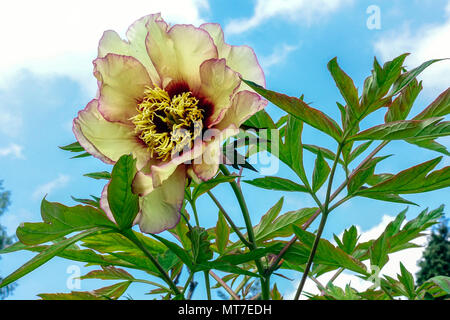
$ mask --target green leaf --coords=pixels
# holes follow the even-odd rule
[[[262,216],[260,222],[254,228],[254,233],[256,237],[266,229],[270,227],[270,225],[274,223],[273,222],[278,216],[281,211],[284,201],[284,197],[283,197],[278,200],[276,204],[269,209],[267,213]]]
[[[334,161],[336,157],[335,153],[326,148],[321,147],[313,145],[307,144],[303,144],[303,148],[317,155],[318,155],[319,152],[321,152],[324,158]],[[338,163],[343,164],[342,160],[340,158]]]
[[[80,279],[92,279],[113,280],[125,280],[132,281],[135,279],[133,276],[123,269],[121,269],[111,266],[107,266],[109,267],[104,267],[103,266],[101,270],[95,270],[91,271],[85,275],[80,277]]]
[[[402,90],[400,94],[392,103],[389,107],[387,112],[385,116],[385,122],[392,122],[400,120],[405,120],[407,117],[418,95],[422,89],[422,83],[415,80]]]
[[[384,156],[382,157],[376,157],[371,159],[358,170],[352,176],[349,180],[348,185],[348,194],[352,194],[360,189],[366,182],[369,178],[373,176],[375,169],[376,165],[383,160],[391,156]]]
[[[199,185],[195,187],[192,193],[192,200],[194,201],[203,194],[209,191],[221,183],[230,182],[234,181],[238,176],[236,175],[224,176],[223,174],[219,173],[217,176],[212,179],[203,182],[199,184]]]
[[[210,260],[213,258],[213,253],[210,247],[210,242],[208,239],[208,235],[207,231],[203,228],[196,226],[189,230],[187,235],[190,239],[192,244],[192,248],[193,260],[195,264],[201,264]]]
[[[392,193],[397,194],[403,194],[420,193],[443,188],[450,186],[450,167],[445,167],[430,173],[430,171],[442,160],[442,156],[405,170],[378,184],[370,188],[364,189],[357,192],[358,195],[365,196],[381,194],[388,194]]]
[[[448,115],[450,112],[450,88],[443,92],[443,93],[418,115],[414,117],[414,120],[423,120],[429,118],[440,117]]]
[[[74,156],[69,159],[72,159],[83,158],[91,156],[91,154],[86,152],[82,153],[78,155]]]
[[[215,228],[216,242],[216,246],[219,253],[219,254],[223,254],[227,246],[229,239],[230,232],[230,228],[227,223],[225,218],[222,212],[219,211],[218,218],[218,220]]]
[[[51,259],[66,248],[75,243],[81,240],[86,237],[100,232],[109,231],[109,229],[102,227],[97,227],[82,232],[70,238],[62,240],[45,250],[40,253],[34,257],[15,271],[2,280],[0,284],[0,288],[6,286],[22,277],[39,267]]]
[[[112,177],[107,188],[107,197],[110,209],[113,215],[115,220],[120,228],[126,229],[131,227],[135,218],[139,211],[139,195],[132,193],[132,183],[136,173],[136,160],[130,155],[123,155],[117,162],[113,168],[111,176]]]
[[[151,235],[161,242],[179,258],[190,270],[193,270],[194,262],[187,251],[182,248],[176,244],[157,235],[153,234]]]
[[[71,293],[41,294],[37,295],[44,300],[116,300],[122,296],[128,288],[132,281],[124,281],[110,286],[87,292],[79,291],[72,291]]]
[[[419,139],[406,139],[405,141],[407,142],[426,149],[434,151],[450,156],[450,152],[448,151],[446,147],[432,139],[425,140]]]
[[[372,144],[372,141],[368,141],[368,142],[363,143],[355,148],[349,155],[347,160],[346,158],[347,165],[348,164],[350,164],[352,162],[360,155],[365,151],[366,151],[368,147]]]
[[[95,200],[90,199],[86,199],[76,198],[72,196],[71,197],[72,199],[77,202],[80,203],[92,206],[98,209],[101,209],[100,206],[99,202]]]
[[[450,277],[444,276],[437,276],[428,280],[420,286],[417,290],[418,295],[423,298],[428,292],[433,298],[439,298],[445,296],[450,295]]]
[[[354,140],[392,140],[415,139],[434,139],[436,138],[450,135],[450,122],[440,122],[443,118],[429,118],[431,119],[419,120],[408,120],[391,122],[376,126],[349,137],[349,141]]]
[[[60,238],[73,232],[89,229],[99,226],[109,227],[114,229],[115,225],[99,210],[91,206],[83,206],[79,205],[74,207],[68,207],[58,203],[53,203],[43,199],[41,205],[41,215],[44,222],[36,223],[22,223],[17,229],[16,234],[20,241],[30,245],[43,243]]]
[[[65,146],[59,147],[60,149],[71,152],[81,152],[85,151],[83,147],[80,145],[78,141],[76,142],[75,142]]]
[[[334,246],[326,239],[320,239],[319,242],[314,260],[315,263],[320,264],[336,266],[345,268],[349,270],[354,271],[361,274],[367,274],[366,267],[359,261],[346,253],[341,249]],[[307,249],[311,251],[315,238],[315,234],[307,232],[300,228],[294,225],[293,229],[298,238]]]
[[[280,136],[279,143],[279,148],[278,153],[279,159],[291,168],[305,185],[307,183],[307,179],[305,171],[303,164],[303,148],[301,139],[303,127],[303,122],[294,117],[289,115],[287,123],[283,128],[285,138],[284,143]]]
[[[398,275],[398,279],[403,285],[405,289],[406,295],[409,299],[414,299],[416,296],[415,287],[415,283],[413,275],[406,269],[404,265],[400,262],[400,269],[401,273],[402,274]]]
[[[294,192],[308,192],[308,189],[304,186],[296,183],[288,179],[280,178],[281,177],[265,176],[267,177],[252,179],[254,180],[244,180],[243,182],[247,183],[260,188],[271,190],[283,191]]]
[[[400,92],[401,91],[406,87],[422,72],[428,67],[436,62],[438,62],[447,59],[434,59],[426,62],[412,70],[401,75],[394,85],[393,86],[391,95],[393,96]]]
[[[347,104],[351,111],[356,114],[359,114],[361,110],[360,109],[358,92],[354,84],[352,79],[340,68],[337,62],[337,58],[333,58],[328,64],[328,68],[340,92]]]
[[[265,110],[260,110],[243,123],[244,128],[245,127],[259,129],[275,129],[276,127],[273,121],[269,115]]]
[[[109,180],[111,179],[111,175],[110,173],[106,171],[101,171],[103,172],[96,172],[84,174],[84,176],[99,180],[102,179]]]
[[[313,127],[329,135],[339,142],[342,135],[342,131],[337,123],[331,118],[320,111],[309,106],[303,100],[293,97],[292,97],[266,89],[253,82],[246,80],[242,80],[258,93],[283,110],[302,121],[307,123]]]
[[[352,226],[344,231],[342,239],[342,246],[340,246],[341,249],[348,254],[352,254],[354,250],[356,247],[358,240],[358,232],[356,227]]]
[[[322,154],[322,152],[319,152],[316,159],[313,173],[312,182],[312,188],[313,192],[317,192],[320,188],[326,181],[331,170],[328,164],[325,160]]]

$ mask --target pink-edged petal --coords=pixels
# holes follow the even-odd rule
[[[99,43],[98,52],[98,58],[104,58],[107,54],[112,53],[119,55],[131,56],[135,58],[144,65],[150,77],[153,84],[160,86],[160,78],[148,55],[145,44],[146,38],[148,32],[147,25],[150,21],[162,20],[160,13],[142,17],[131,25],[126,33],[128,40],[123,40],[116,32],[111,30],[105,31]]]
[[[147,195],[154,190],[153,183],[153,179],[151,174],[146,174],[141,171],[138,171],[135,176],[132,183],[132,192],[139,195],[141,197],[142,197]]]
[[[254,82],[265,87],[265,77],[262,69],[252,48],[245,46],[232,46],[225,43],[223,31],[219,24],[211,23],[207,23],[200,26],[200,28],[204,29],[211,35],[218,50],[219,58],[225,58],[228,66],[235,71],[241,74],[242,78],[253,81]],[[239,90],[250,89],[245,83],[241,83]]]
[[[145,68],[139,61],[132,57],[113,54],[108,54],[103,58],[99,58],[94,61],[94,74],[98,80],[100,93],[99,100],[99,110],[106,120],[116,122],[120,122],[126,124],[131,124],[130,118],[137,114],[137,104],[142,100],[144,93],[146,87],[151,86],[151,81]]]
[[[186,169],[183,165],[178,167],[169,178],[160,186],[147,195],[140,198],[140,211],[138,223],[142,232],[149,233],[159,233],[165,230],[170,229],[176,226],[180,219],[180,212],[184,198],[184,194],[186,179]]]
[[[147,26],[149,31],[146,41],[147,51],[161,79],[163,88],[167,86],[171,81],[186,82],[193,91],[200,86],[200,76],[199,69],[201,64],[206,60],[218,57],[217,50],[211,37],[205,30],[189,25],[175,25],[169,29],[168,25],[162,21],[150,21]]]
[[[211,103],[213,111],[211,110],[208,118],[205,123],[208,128],[219,122],[225,113],[225,112],[231,105],[231,98],[239,86],[241,81],[238,74],[229,68],[226,64],[225,59],[211,59],[202,63],[200,67],[201,86],[199,92],[200,95],[205,97]]]
[[[266,107],[268,102],[257,94],[246,90],[238,92],[233,98],[231,108],[228,109],[220,123],[218,123],[215,127],[222,130],[230,126],[230,125],[234,125],[239,128],[243,122],[244,122],[254,114],[259,111]]]
[[[193,171],[198,178],[204,181],[206,181],[214,177],[219,169],[219,165],[222,159],[222,149],[223,141],[230,137],[235,135],[239,133],[239,129],[233,124],[221,131],[216,129],[210,129],[205,132],[203,136],[203,150],[202,155],[194,159],[192,166]]]
[[[77,116],[73,121],[73,131],[80,145],[89,153],[108,164],[114,164],[122,155],[131,153],[137,160],[137,168],[140,169],[149,161],[150,155],[145,145],[136,138],[133,127],[116,122],[110,122],[103,118],[98,109],[98,101],[94,99],[87,105],[85,109],[80,111]]]
[[[113,222],[116,223],[116,222],[111,210],[110,209],[109,203],[107,197],[107,192],[110,182],[108,182],[104,187],[102,191],[99,203],[100,203],[100,207],[104,212],[109,219]]]

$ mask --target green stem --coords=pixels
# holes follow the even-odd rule
[[[300,296],[308,276],[319,242],[325,226],[329,211],[329,206],[331,194],[332,187],[335,173],[339,160],[340,155],[343,147],[342,143],[338,145],[338,149],[336,155],[330,174],[324,206],[324,211],[322,212],[322,216],[316,236],[310,254],[309,258],[302,277],[301,281],[299,285],[294,299],[298,300]]]
[[[205,283],[207,295],[207,299],[210,300],[211,300],[211,291],[210,287],[209,274],[207,270],[204,270]]]
[[[298,300],[300,296],[306,281],[308,277],[308,274],[312,264],[322,233],[327,219],[327,214],[322,214],[322,216],[317,234],[307,262],[301,281],[299,285],[294,300]]]
[[[239,229],[234,223],[231,218],[217,199],[209,190],[207,193],[222,213],[231,227],[238,236],[241,241],[249,248],[253,247],[252,246],[245,238],[245,236],[241,233]]]
[[[190,202],[190,203],[193,210],[194,215],[196,224],[198,226],[200,226],[198,215],[196,207],[195,201],[194,201]]]
[[[192,279],[193,279],[194,273],[192,272],[191,271],[187,280],[183,289],[183,295],[185,295],[190,283],[191,283]]]
[[[246,202],[241,189],[235,181],[231,181],[230,184],[234,192],[240,206],[243,216],[245,223],[250,244],[251,244],[250,250],[254,250],[257,249],[256,241],[250,216]],[[261,280],[261,295],[263,300],[269,300],[270,296],[270,288],[268,288],[268,282],[266,277]],[[255,263],[259,273],[261,276],[265,276],[266,272],[262,265],[261,260],[257,259]],[[230,176],[230,173],[226,166],[220,163],[220,169],[225,176]]]
[[[156,259],[148,250],[143,244],[137,237],[134,233],[132,229],[128,229],[126,230],[122,230],[121,233],[127,238],[131,241],[148,257],[158,270],[163,278],[163,279],[169,286],[176,295],[180,295],[181,294],[179,290],[167,273],[164,269],[159,263]]]

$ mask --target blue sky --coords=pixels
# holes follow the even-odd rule
[[[253,47],[264,69],[268,88],[294,96],[305,95],[305,100],[335,118],[340,117],[335,101],[342,101],[326,67],[327,62],[337,55],[340,66],[354,79],[359,88],[370,72],[374,54],[382,61],[405,52],[412,52],[405,64],[412,68],[429,59],[450,57],[450,0],[410,1],[403,0],[387,1],[326,0],[314,1],[292,0],[225,1],[209,0],[132,1],[108,3],[107,9],[101,0],[92,5],[82,1],[74,2],[70,9],[52,0],[41,1],[38,6],[32,1],[21,0],[3,6],[0,15],[1,36],[10,46],[1,53],[0,76],[0,179],[4,180],[4,187],[12,192],[10,209],[0,220],[12,235],[21,221],[40,221],[39,202],[46,193],[51,201],[74,204],[69,196],[82,197],[100,194],[104,182],[82,177],[84,173],[111,169],[94,158],[69,160],[70,155],[56,147],[75,141],[71,128],[72,119],[92,98],[96,90],[91,61],[95,58],[97,42],[105,29],[113,29],[124,35],[127,26],[142,15],[160,11],[165,19],[172,23],[186,23],[219,22],[224,29],[227,42],[234,44],[246,44]],[[325,231],[326,238],[354,224],[362,230],[373,233],[406,206],[356,198],[332,214]],[[20,280],[12,299],[34,299],[40,292],[67,292],[67,267],[76,263],[56,259]],[[413,116],[450,85],[450,62],[442,62],[429,68],[421,77],[424,87],[412,111]],[[393,142],[382,153],[396,155],[378,167],[379,172],[396,172],[439,155],[399,142]],[[254,224],[282,196],[281,192],[260,191],[244,185]],[[450,204],[447,189],[421,195],[412,195],[407,198],[420,204],[421,208],[410,207],[408,218],[412,218],[423,208]],[[33,254],[21,252],[1,256],[0,272],[4,277],[30,258]],[[214,191],[239,224],[243,224],[229,187],[223,186]],[[305,194],[286,194],[283,212],[315,205]],[[198,203],[202,224],[207,227],[215,225],[217,217],[210,201],[202,198]],[[303,141],[335,148],[331,140],[314,130],[305,128]],[[380,9],[380,29],[368,29],[367,22],[371,15],[366,11],[373,5]],[[412,249],[401,256],[402,261],[407,261],[412,271],[416,270],[415,262],[420,256],[420,250]],[[136,284],[128,291],[133,298],[149,298],[144,295],[147,286]],[[382,121],[384,110],[369,117],[362,127],[370,126]],[[295,281],[277,279],[286,295],[294,287]],[[80,290],[89,290],[102,286],[103,282],[85,280]],[[305,166],[311,175],[314,158],[305,153]],[[282,113],[269,104],[267,111],[276,119]],[[279,176],[290,178],[290,172],[281,165]],[[439,141],[450,148],[450,141],[447,137]],[[197,290],[195,298],[204,298],[204,293]],[[441,166],[450,164],[449,158],[442,160]],[[397,266],[393,265],[389,271],[395,273]],[[24,4],[30,9],[23,13]]]

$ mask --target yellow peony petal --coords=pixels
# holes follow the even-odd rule
[[[196,91],[199,87],[201,83],[199,69],[201,64],[207,59],[217,58],[217,50],[212,39],[205,30],[189,25],[175,25],[169,29],[168,25],[162,21],[150,21],[148,24],[149,33],[146,42],[148,53],[162,81],[162,88],[165,88],[171,81],[182,82],[186,83],[192,91]]]
[[[149,153],[146,147],[136,138],[133,127],[116,122],[110,122],[104,119],[98,110],[98,104],[97,100],[92,100],[85,109],[79,112],[77,117],[73,120],[73,131],[77,139],[86,151],[105,162],[111,164],[115,163],[122,155],[132,153],[137,159],[137,165],[138,169],[142,168],[149,160]]]
[[[247,46],[232,46],[224,42],[224,35],[221,27],[219,24],[211,23],[207,23],[200,26],[200,28],[204,29],[211,35],[218,50],[219,58],[225,58],[227,65],[232,69],[240,74],[244,79],[253,81],[254,82],[265,87],[265,78],[263,70],[259,64],[253,49]],[[251,90],[245,83],[241,83],[239,90]]]
[[[159,233],[165,230],[175,227],[179,221],[180,217],[180,212],[184,198],[184,191],[186,179],[186,170],[185,166],[181,165],[174,172],[160,187],[154,189],[152,192],[145,196],[140,198],[140,212],[138,221],[141,231],[147,233]]]
[[[203,150],[201,156],[194,159],[192,166],[193,171],[199,179],[206,181],[214,177],[217,172],[222,159],[222,147],[223,143],[226,139],[239,133],[239,128],[232,124],[221,131],[217,129],[210,129],[205,132],[203,136]]]
[[[208,119],[206,119],[206,126],[210,127],[219,122],[222,118],[226,111],[231,105],[231,98],[239,86],[240,84],[240,80],[239,75],[227,66],[225,59],[211,59],[202,63],[200,67],[200,73],[201,81],[200,94],[208,99],[213,104],[213,109]]]
[[[151,21],[162,20],[160,13],[157,14],[147,15],[138,20],[130,26],[126,34],[128,39],[128,41],[122,39],[116,32],[111,30],[105,31],[99,43],[98,52],[98,58],[104,58],[107,54],[112,53],[120,55],[131,56],[135,58],[144,65],[151,79],[151,81],[154,85],[161,86],[160,80],[159,76],[148,55],[145,44],[148,31],[147,28],[147,24]]]
[[[239,128],[243,122],[244,122],[254,114],[265,107],[268,102],[257,94],[246,90],[238,92],[233,98],[232,107],[228,109],[220,123],[218,123],[215,127],[221,130],[225,129],[231,125],[234,125]]]
[[[99,110],[106,120],[127,124],[131,124],[130,118],[137,114],[136,108],[139,102],[142,98],[146,87],[151,86],[151,81],[145,68],[139,61],[132,57],[113,54],[108,54],[103,58],[99,58],[94,61],[94,74],[97,78],[99,83]]]

